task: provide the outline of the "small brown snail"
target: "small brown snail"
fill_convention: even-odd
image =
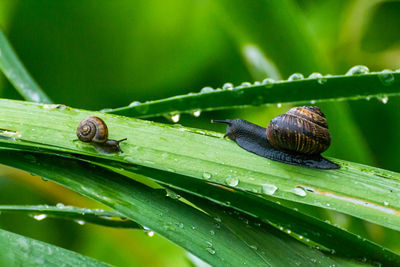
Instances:
[[[101,119],[97,117],[91,116],[93,117],[88,117],[81,121],[78,126],[76,134],[79,140],[93,144],[100,152],[106,153],[123,152],[120,148],[119,143],[128,139],[126,138],[120,140],[116,140],[108,139],[108,129],[106,123]]]
[[[224,123],[228,125],[225,136],[236,142],[239,146],[248,151],[269,159],[281,162],[310,168],[323,169],[338,169],[340,166],[322,157],[320,154],[328,149],[331,139],[326,118],[319,107],[303,106],[292,108],[287,112],[272,119],[267,128],[262,127],[241,119],[227,120],[214,120],[211,122]]]

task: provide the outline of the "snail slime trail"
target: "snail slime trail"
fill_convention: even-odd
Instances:
[[[103,120],[98,117],[88,117],[83,120],[79,124],[76,132],[78,139],[84,142],[90,143],[95,146],[97,150],[103,153],[112,153],[119,152],[123,153],[119,145],[123,141],[128,140],[125,138],[120,140],[116,140],[108,139],[108,129],[106,124]]]
[[[338,169],[340,166],[322,157],[321,153],[327,150],[331,142],[331,139],[326,118],[319,107],[311,106],[304,106],[300,107],[294,107],[287,112],[272,119],[266,128],[257,125],[241,119],[225,120],[212,120],[213,123],[222,123],[227,124],[227,128],[225,136],[234,141],[242,148],[258,155],[272,160],[294,165],[317,169]]]

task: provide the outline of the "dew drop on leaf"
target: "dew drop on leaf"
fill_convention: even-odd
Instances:
[[[191,116],[198,117],[201,115],[201,110],[194,110],[191,114],[193,115]]]
[[[292,81],[299,80],[305,79],[304,78],[303,74],[299,73],[295,73],[291,75],[290,75],[288,79],[288,81]]]
[[[262,85],[263,85],[268,88],[274,87],[273,86],[275,82],[274,80],[270,78],[267,78],[262,81]]]
[[[387,104],[389,100],[389,97],[387,96],[378,96],[377,98],[379,101],[380,102],[383,104]]]
[[[214,249],[209,247],[210,248],[206,248],[206,249],[210,254],[214,255],[215,254],[215,250]]]
[[[299,187],[295,187],[297,188],[294,188],[290,191],[293,193],[298,196],[305,197],[307,195],[306,191]]]
[[[346,74],[346,76],[356,75],[367,74],[369,71],[368,67],[361,65],[357,65],[353,67],[349,69],[349,70]]]
[[[207,180],[211,178],[212,176],[210,173],[206,172],[204,172],[202,176],[203,178]]]
[[[47,219],[47,215],[45,214],[38,214],[40,215],[35,215],[32,217],[36,220],[40,221],[45,219],[46,217]]]
[[[278,187],[272,184],[264,184],[260,185],[262,186],[262,193],[269,195],[272,195],[277,191]]]
[[[233,187],[237,186],[239,182],[239,179],[235,177],[233,177],[229,175],[225,180],[226,184]]]
[[[205,87],[201,89],[200,92],[201,93],[207,93],[212,92],[215,90],[211,87]]]
[[[225,83],[222,87],[223,90],[232,90],[234,86],[233,85],[232,83]]]
[[[394,75],[393,74],[390,70],[384,70],[378,74],[378,76],[383,85],[388,86],[389,86],[394,83],[395,79]]]
[[[142,103],[138,101],[134,101],[130,103],[129,106],[130,107],[136,106],[141,104]]]

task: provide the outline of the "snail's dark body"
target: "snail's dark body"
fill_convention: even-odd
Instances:
[[[319,153],[309,154],[301,153],[294,151],[284,150],[279,150],[273,146],[267,136],[267,129],[244,120],[240,119],[236,119],[232,120],[215,120],[212,122],[224,123],[228,125],[225,136],[236,142],[240,147],[248,151],[269,159],[289,164],[318,169],[338,169],[340,166],[324,158]],[[323,145],[323,151],[330,145],[328,143],[327,146]],[[328,140],[326,137],[323,137],[324,140]],[[329,137],[329,141],[330,143],[330,135]]]
[[[107,126],[103,120],[97,117],[88,117],[83,120],[79,123],[76,134],[79,140],[93,144],[97,150],[103,153],[112,153],[119,152],[123,153],[119,145],[120,142],[127,140],[126,138],[120,140],[116,140],[108,139],[108,130]]]

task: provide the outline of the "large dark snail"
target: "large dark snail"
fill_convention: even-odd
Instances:
[[[225,136],[236,142],[239,146],[248,151],[269,159],[290,164],[311,168],[322,169],[338,169],[340,166],[322,157],[320,154],[329,148],[331,139],[326,118],[319,107],[303,106],[292,108],[287,112],[272,119],[267,128],[262,127],[241,119],[227,120],[214,120],[211,122],[224,123],[228,125]]]
[[[120,140],[116,140],[108,139],[108,130],[107,126],[103,120],[97,117],[88,117],[83,120],[79,124],[76,133],[79,140],[93,144],[98,151],[106,153],[123,152],[120,148],[119,143],[128,139],[126,138]]]

